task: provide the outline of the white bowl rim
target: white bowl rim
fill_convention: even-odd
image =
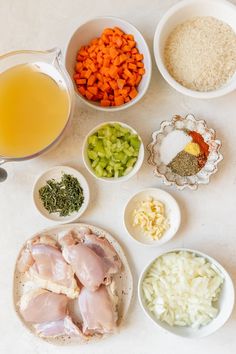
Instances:
[[[87,106],[91,107],[100,111],[110,112],[114,112],[123,110],[132,106],[140,100],[141,100],[146,93],[149,87],[151,79],[152,73],[152,65],[151,54],[147,43],[141,32],[131,23],[119,17],[113,16],[97,16],[91,18],[84,22],[79,25],[75,30],[68,41],[65,50],[64,65],[66,69],[66,61],[68,49],[72,39],[75,34],[82,26],[86,25],[95,20],[104,19],[118,20],[131,27],[133,30],[138,32],[142,40],[147,53],[147,58],[149,65],[149,69],[144,68],[147,71],[146,84],[142,92],[138,92],[137,96],[129,102],[117,107],[104,107],[94,104],[87,100],[81,95],[80,95],[74,87],[74,91],[77,97],[83,101]],[[69,72],[68,74],[71,78]]]
[[[89,131],[84,140],[82,148],[82,156],[84,164],[86,168],[91,174],[93,176],[98,180],[107,182],[112,183],[118,183],[124,181],[126,181],[133,177],[140,169],[142,166],[144,159],[144,145],[141,137],[137,131],[129,125],[125,123],[117,121],[104,121],[93,128]],[[88,164],[85,157],[85,150],[87,146],[87,141],[90,136],[103,126],[111,124],[111,125],[114,124],[117,123],[131,130],[132,133],[136,134],[139,138],[141,142],[139,153],[137,160],[132,170],[126,175],[121,177],[115,178],[98,177],[92,169]]]
[[[229,273],[217,260],[210,256],[200,251],[188,248],[182,247],[178,247],[180,248],[175,248],[167,250],[162,251],[156,256],[144,267],[139,276],[138,283],[138,297],[139,303],[142,309],[145,314],[149,319],[153,323],[160,329],[165,332],[172,334],[178,337],[186,338],[187,339],[202,338],[213,334],[225,325],[225,324],[229,319],[232,313],[234,307],[235,299],[235,293],[234,284],[231,277]],[[230,310],[228,311],[228,315],[224,322],[220,326],[210,333],[203,333],[199,336],[187,336],[181,335],[167,329],[162,326],[150,316],[148,312],[143,303],[141,296],[141,290],[142,292],[141,286],[146,273],[153,263],[160,257],[166,254],[174,252],[180,252],[184,251],[192,253],[198,256],[204,257],[206,259],[211,263],[215,265],[218,270],[222,273],[223,272],[228,278],[228,283],[231,288],[232,292],[232,297]]]
[[[82,173],[78,170],[72,167],[64,165],[58,165],[51,167],[38,175],[35,180],[33,186],[32,191],[32,195],[33,203],[37,211],[46,219],[58,224],[65,224],[73,222],[77,220],[86,210],[89,204],[90,200],[90,190],[89,185],[86,179]],[[60,169],[62,172],[64,168],[65,169],[66,169],[72,173],[74,172],[80,183],[80,179],[83,180],[84,185],[86,185],[87,191],[86,195],[84,195],[84,203],[82,204],[80,209],[72,216],[66,216],[67,220],[64,220],[64,217],[61,217],[61,220],[55,220],[51,218],[49,213],[43,213],[37,205],[35,201],[35,196],[36,188],[37,184],[42,177],[46,174],[51,172],[55,170],[56,169]],[[84,205],[82,212],[81,210],[83,205]]]
[[[177,233],[179,229],[181,222],[181,211],[178,203],[174,197],[168,192],[163,189],[154,187],[147,187],[149,188],[144,188],[132,194],[128,200],[127,200],[123,210],[123,224],[125,228],[126,232],[127,232],[131,239],[138,243],[138,244],[148,248],[158,248],[167,243],[171,241],[172,239]],[[172,200],[176,206],[176,210],[178,213],[178,226],[176,230],[170,238],[160,244],[158,244],[158,240],[156,240],[156,243],[148,244],[142,242],[138,240],[130,234],[126,225],[125,218],[126,211],[129,204],[134,197],[141,193],[149,191],[154,191],[152,190],[160,191],[165,194],[169,196],[168,197],[172,199]],[[163,234],[162,240],[165,236]]]
[[[162,17],[157,26],[155,32],[153,42],[153,50],[156,64],[161,74],[170,86],[179,92],[183,94],[194,98],[203,99],[208,99],[220,97],[225,95],[235,90],[236,88],[236,80],[230,85],[221,87],[215,90],[202,92],[200,91],[195,91],[187,88],[182,85],[175,80],[169,73],[165,66],[160,54],[159,45],[159,37],[162,30],[166,22],[170,17],[174,15],[176,11],[192,4],[198,3],[200,0],[183,0],[169,8]],[[236,6],[228,1],[226,0],[201,0],[202,2],[205,1],[216,3],[223,4],[227,6],[236,12]]]

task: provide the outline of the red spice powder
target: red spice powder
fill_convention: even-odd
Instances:
[[[197,143],[200,147],[201,153],[205,155],[207,158],[209,154],[209,145],[205,142],[203,137],[202,136],[202,135],[195,131],[190,131],[189,134],[192,137],[193,141],[193,142]]]

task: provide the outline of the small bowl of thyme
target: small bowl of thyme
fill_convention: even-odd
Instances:
[[[55,222],[66,223],[74,221],[80,217],[87,208],[89,201],[89,189],[87,181],[80,172],[73,168],[65,166],[56,166],[46,171],[38,177],[34,185],[33,192],[33,198],[35,206],[41,215]]]

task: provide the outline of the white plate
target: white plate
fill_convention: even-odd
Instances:
[[[90,196],[88,183],[84,177],[80,172],[73,168],[66,166],[55,166],[46,171],[38,177],[34,185],[33,190],[33,200],[36,207],[40,214],[46,218],[50,220],[54,221],[58,223],[66,223],[74,221],[78,219],[84,212],[89,204],[89,200]],[[78,211],[64,217],[59,215],[59,213],[49,213],[44,207],[41,199],[39,195],[39,189],[45,185],[48,180],[53,179],[57,180],[57,181],[61,180],[63,172],[71,175],[77,178],[83,190],[84,198],[83,203]]]
[[[234,286],[229,274],[216,260],[205,254],[199,251],[189,249],[185,248],[180,248],[167,251],[160,254],[147,265],[144,269],[139,278],[138,287],[138,292],[139,302],[144,312],[147,316],[159,329],[165,330],[169,332],[178,336],[189,338],[198,338],[207,336],[213,333],[223,326],[229,318],[232,312],[234,305],[234,300],[235,296],[234,291]],[[171,327],[166,323],[159,320],[147,309],[144,297],[143,298],[142,284],[147,272],[152,265],[157,259],[165,254],[172,252],[178,252],[181,251],[186,251],[205,258],[208,261],[219,271],[224,279],[224,281],[218,302],[219,313],[216,318],[211,321],[208,325],[198,328],[175,326]]]
[[[116,285],[116,289],[118,293],[119,300],[118,307],[118,329],[120,328],[127,314],[132,299],[133,289],[133,280],[129,265],[125,255],[119,243],[107,232],[95,226],[78,223],[77,224],[61,225],[46,229],[32,236],[33,238],[40,235],[49,235],[56,240],[72,229],[77,230],[82,227],[88,227],[95,235],[105,237],[112,245],[121,259],[123,267],[121,272],[117,274],[113,277]],[[56,338],[42,338],[37,335],[32,325],[24,321],[19,312],[18,306],[17,305],[21,297],[24,293],[26,291],[24,287],[26,283],[25,276],[21,273],[19,273],[16,266],[21,252],[27,243],[25,242],[20,251],[15,266],[13,285],[13,298],[15,311],[23,325],[32,333],[44,340],[50,343],[59,345],[72,344],[79,344],[84,343],[82,339],[78,337],[73,338],[66,336],[60,336]],[[89,341],[106,337],[105,335],[102,337],[95,337]],[[28,286],[27,285],[27,290],[30,290]]]
[[[148,188],[143,190],[136,193],[130,198],[125,207],[124,214],[124,224],[127,231],[132,238],[139,243],[149,246],[160,246],[172,239],[178,230],[180,225],[181,217],[180,210],[178,205],[175,199],[168,193],[163,190],[155,188]],[[150,237],[145,234],[139,226],[133,226],[133,211],[137,208],[139,203],[144,200],[147,200],[148,197],[152,197],[157,200],[163,203],[165,206],[166,215],[169,221],[170,226],[168,230],[164,233],[163,237],[159,240],[154,240]]]

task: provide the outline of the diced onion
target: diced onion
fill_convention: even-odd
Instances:
[[[215,267],[208,261],[204,258],[187,251],[172,252],[158,258],[152,265],[147,273],[142,285],[143,294],[148,309],[155,315],[158,320],[165,322],[171,326],[190,326],[196,328],[206,325],[217,316],[218,312],[217,304],[223,283],[223,277]]]

